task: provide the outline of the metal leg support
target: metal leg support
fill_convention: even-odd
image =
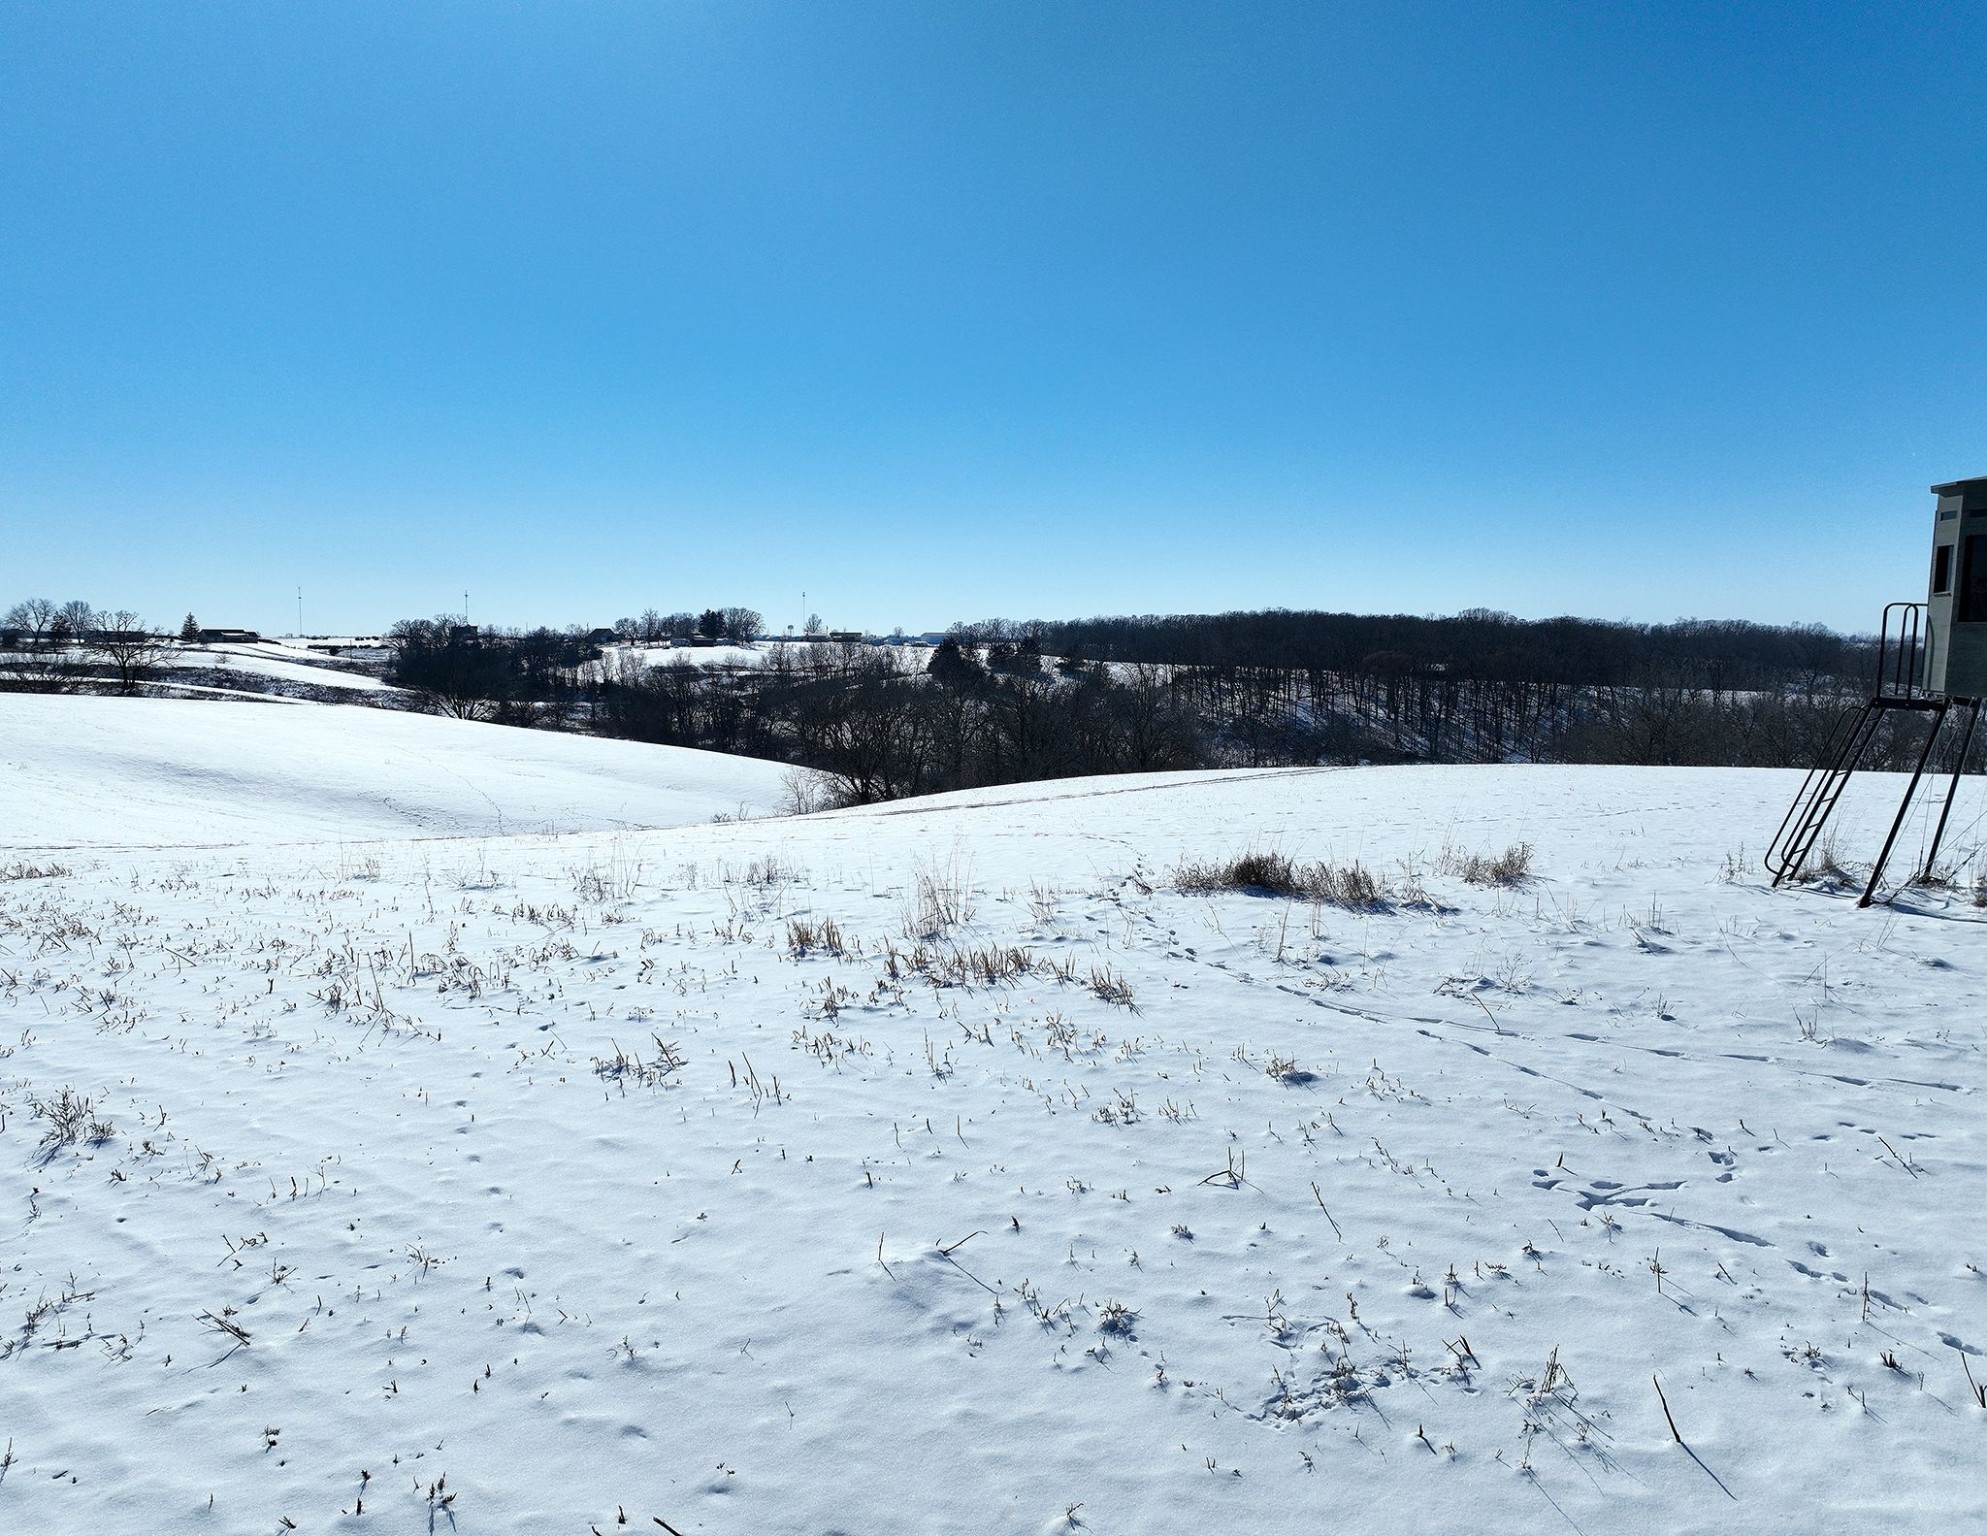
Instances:
[[[1938,821],[1919,878],[1929,878],[1933,872],[1937,857],[1952,809],[1972,739],[1979,719],[1980,701],[1976,699],[1962,702],[1967,711],[1967,721],[1953,763],[1951,778]]]
[[[1946,705],[1942,703],[1932,711],[1932,719],[1925,741],[1889,832],[1873,868],[1866,888],[1858,903],[1858,907],[1867,907],[1872,903],[1883,873],[1920,782],[1934,745],[1943,727],[1946,716]]]

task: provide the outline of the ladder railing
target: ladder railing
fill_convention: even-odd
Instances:
[[[1892,602],[1885,607],[1880,628],[1877,662],[1876,696],[1893,699],[1914,699],[1924,697],[1925,631],[1926,604],[1919,602]]]

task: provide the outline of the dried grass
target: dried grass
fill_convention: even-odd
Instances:
[[[0,882],[47,879],[71,876],[74,872],[72,868],[60,864],[36,865],[17,860],[11,864],[0,867]]]
[[[788,924],[788,948],[790,953],[798,957],[817,951],[837,956],[845,953],[844,939],[839,926],[833,918],[822,918],[819,922],[806,919],[791,919]]]
[[[1469,884],[1491,887],[1513,887],[1523,883],[1530,877],[1533,849],[1529,843],[1510,844],[1502,853],[1495,855],[1468,853],[1445,847],[1434,863],[1437,873],[1459,877]]]
[[[651,1039],[656,1055],[648,1061],[629,1055],[615,1042],[613,1057],[593,1057],[592,1066],[595,1074],[607,1080],[624,1083],[631,1080],[641,1085],[653,1088],[664,1085],[670,1077],[681,1070],[686,1061],[677,1042],[666,1042],[652,1032]]]
[[[1187,861],[1174,871],[1174,887],[1184,893],[1210,895],[1225,891],[1300,899],[1347,908],[1372,908],[1385,905],[1391,893],[1388,883],[1357,861],[1341,866],[1327,862],[1301,863],[1276,850],[1252,850],[1223,861]]]

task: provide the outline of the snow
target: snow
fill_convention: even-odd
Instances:
[[[625,658],[648,668],[682,664],[703,667],[757,667],[770,665],[783,656],[796,665],[840,663],[846,652],[852,649],[871,658],[892,657],[901,668],[916,670],[929,662],[929,647],[907,643],[902,646],[880,642],[813,642],[766,639],[750,645],[682,646],[619,643],[603,647],[603,659],[611,668]]]
[[[402,692],[375,676],[348,670],[321,660],[300,659],[313,653],[271,642],[176,647],[167,658],[172,667],[206,668],[368,694],[397,693]]]
[[[1767,890],[1754,860],[1799,776],[1724,770],[1393,768],[1170,775],[1008,788],[811,817],[633,831],[369,842],[406,763],[308,732],[364,711],[182,705],[239,716],[230,748],[302,731],[284,759],[319,777],[283,793],[269,744],[251,795],[177,773],[174,828],[234,847],[112,850],[106,836],[0,883],[0,1156],[13,1170],[0,1272],[0,1413],[8,1528],[41,1532],[362,1530],[784,1532],[1848,1531],[1967,1528],[1987,1515],[1973,1379],[1987,1380],[1987,1240],[1971,1217],[1987,1184],[1979,910],[1963,885],[1859,912],[1846,885]],[[1368,866],[1394,888],[1370,911],[1172,889],[1173,867],[1254,847]],[[181,740],[130,702],[66,699],[31,739],[106,807],[155,795],[160,777],[112,739]],[[493,784],[542,742],[463,726],[446,761]],[[1442,854],[1533,844],[1533,878],[1509,890],[1465,884]],[[17,847],[77,841],[73,806],[7,799]],[[1886,783],[1850,805],[1840,856],[1873,849]],[[63,1089],[90,1097],[102,1132],[52,1137]],[[1954,817],[1977,861],[1978,784]],[[266,844],[280,816],[323,843]]]
[[[0,694],[0,849],[263,844],[310,840],[473,835],[680,825],[741,813],[764,814],[778,802],[784,769],[778,764],[705,752],[502,727],[364,707]]]
[[[728,644],[702,647],[673,647],[666,644],[624,644],[605,645],[602,652],[604,662],[611,668],[626,660],[648,668],[675,665],[754,667],[763,665],[769,652],[757,646]]]

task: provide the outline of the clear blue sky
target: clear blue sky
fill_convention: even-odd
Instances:
[[[0,605],[30,594],[287,630],[301,583],[310,630],[361,629],[461,605],[488,622],[604,622],[633,611],[744,603],[797,623],[802,594],[833,626],[1265,606],[1873,622],[1883,600],[1921,592],[1932,480],[1987,471],[1987,253],[1975,228],[1987,197],[1987,12],[1972,4],[1483,3],[640,3],[37,4],[0,6]]]

